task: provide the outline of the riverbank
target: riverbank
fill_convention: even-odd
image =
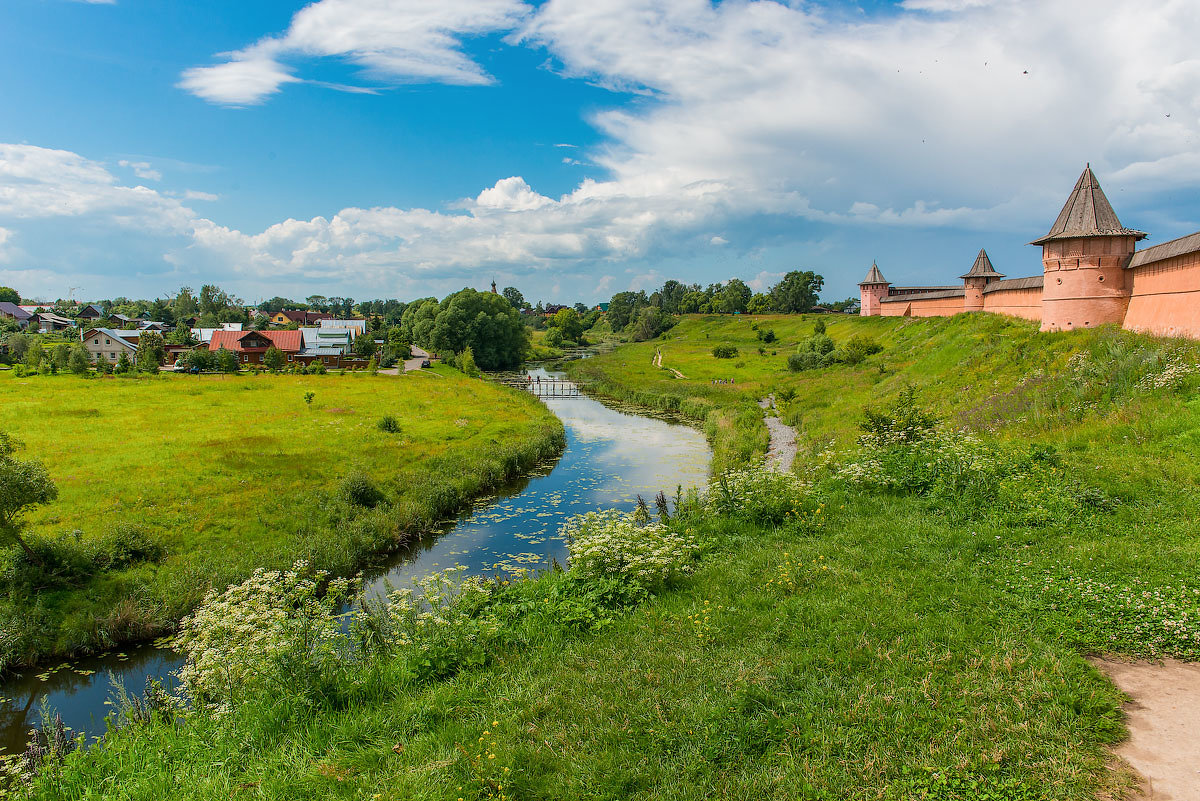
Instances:
[[[1084,657],[1090,653],[1197,660],[1200,640],[1195,594],[1200,548],[1193,531],[1200,498],[1179,490],[1200,480],[1200,370],[1196,345],[1107,331],[1043,335],[1022,324],[969,315],[965,319],[897,321],[870,330],[885,347],[876,361],[796,376],[740,375],[747,397],[761,397],[768,379],[795,393],[783,411],[800,425],[803,476],[734,473],[715,479],[705,497],[665,503],[669,519],[653,529],[616,519],[577,539],[585,556],[537,580],[490,584],[458,594],[464,605],[430,616],[408,616],[401,603],[388,646],[368,655],[349,642],[333,661],[314,651],[267,663],[227,710],[193,707],[179,723],[169,714],[135,716],[97,747],[44,771],[30,794],[46,798],[95,798],[96,788],[119,787],[122,797],[401,798],[588,798],[1089,799],[1123,796],[1136,785],[1132,772],[1114,765],[1108,748],[1123,738],[1120,693]],[[841,320],[828,328],[837,343],[865,330]],[[706,381],[699,353],[682,373]]]
[[[28,537],[43,564],[35,564],[13,549],[0,570],[0,667],[11,669],[46,659],[106,650],[166,634],[212,589],[240,580],[257,567],[283,568],[299,558],[339,576],[349,574],[440,523],[478,495],[495,489],[562,450],[562,424],[536,400],[443,370],[439,382],[368,375],[191,377],[170,375],[136,380],[85,380],[72,376],[0,381],[0,428],[26,443],[21,457],[42,459],[58,488],[58,500],[29,513]],[[386,415],[395,421],[395,430],[383,430],[379,424]]]

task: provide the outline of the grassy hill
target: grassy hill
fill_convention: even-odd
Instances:
[[[1084,659],[1090,653],[1200,659],[1200,545],[1195,534],[1200,437],[1197,346],[1106,330],[1044,335],[1020,321],[976,314],[943,320],[831,320],[828,332],[839,345],[861,333],[885,347],[862,364],[789,374],[785,357],[811,332],[812,318],[688,318],[661,341],[627,346],[571,367],[603,392],[683,412],[704,423],[728,467],[761,456],[764,438],[755,399],[772,390],[802,433],[801,478],[735,470],[716,478],[705,498],[684,498],[659,525],[608,521],[577,542],[578,563],[538,579],[473,585],[426,613],[382,610],[363,631],[390,631],[386,645],[370,647],[330,635],[336,659],[279,629],[280,657],[256,661],[230,640],[227,658],[254,678],[234,687],[236,702],[210,710],[130,712],[103,744],[44,769],[28,794],[44,798],[537,799],[1073,799],[1120,798],[1135,782],[1106,751],[1123,736],[1119,692]],[[686,379],[651,365],[656,348]],[[738,358],[714,360],[712,346],[738,346]],[[752,326],[772,328],[780,341],[763,346]],[[304,618],[300,631],[320,630],[320,616]]]
[[[0,666],[82,649],[101,648],[167,631],[213,587],[221,588],[260,567],[287,567],[298,557],[342,574],[436,522],[467,499],[519,472],[561,447],[562,426],[547,409],[530,399],[445,370],[403,376],[163,376],[150,379],[83,379],[72,376],[20,378],[0,375],[0,429],[26,443],[19,457],[43,460],[58,488],[58,499],[28,514],[30,535],[45,564],[36,565],[14,548],[0,565],[0,644]],[[350,477],[363,476],[380,494],[366,505],[346,500]],[[386,433],[376,426],[384,414],[398,419],[400,432]]]

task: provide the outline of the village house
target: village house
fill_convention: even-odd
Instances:
[[[75,316],[78,320],[89,322],[105,318],[104,310],[96,304],[87,304],[78,311]]]
[[[274,313],[270,319],[271,323],[277,325],[287,325],[293,322],[299,326],[318,326],[322,320],[333,319],[333,315],[325,313],[299,310],[285,310]]]
[[[40,332],[45,333],[69,329],[75,326],[75,321],[73,320],[51,312],[39,312],[33,316],[31,324],[37,327]]]
[[[27,327],[34,316],[35,315],[17,305],[10,302],[0,302],[0,319],[10,319],[15,321],[17,325],[23,328]]]
[[[208,343],[208,349],[215,353],[222,348],[235,354],[241,364],[263,364],[263,358],[267,350],[273,346],[282,352],[288,362],[294,361],[296,356],[303,348],[302,333],[298,330],[278,331],[214,331]]]
[[[93,362],[106,361],[111,364],[115,364],[121,353],[125,353],[131,361],[135,361],[135,355],[142,331],[135,330],[122,330],[107,328],[93,328],[85,331],[81,334],[81,341]]]
[[[360,336],[366,333],[368,322],[364,319],[324,319],[319,322],[320,328],[339,329],[353,329],[355,336]]]

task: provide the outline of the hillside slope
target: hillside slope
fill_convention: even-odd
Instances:
[[[672,573],[660,581],[614,563],[598,573],[583,560],[566,571],[467,592],[472,602],[406,630],[414,639],[389,651],[361,653],[348,642],[328,664],[291,645],[221,712],[194,709],[178,724],[172,715],[133,715],[102,744],[43,771],[30,793],[45,798],[519,798],[1086,799],[1123,797],[1135,781],[1106,750],[1123,737],[1120,695],[1084,655],[1200,657],[1200,544],[1195,534],[1200,431],[1197,346],[1102,330],[1045,336],[1018,321],[973,315],[945,320],[837,320],[828,331],[839,344],[859,332],[885,346],[862,365],[784,373],[784,357],[811,331],[812,319],[691,319],[661,342],[632,345],[573,367],[600,389],[703,417],[727,464],[755,458],[757,433],[742,407],[765,392],[795,395],[782,409],[802,429],[804,479],[737,470],[717,478],[705,499],[684,499],[659,530],[632,522],[608,525],[609,548],[632,559],[647,540]],[[714,360],[711,345],[726,342],[740,348],[733,360]],[[779,337],[758,356],[755,322]],[[685,380],[650,365],[656,347]]]

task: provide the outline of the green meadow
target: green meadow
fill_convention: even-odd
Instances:
[[[839,345],[859,333],[884,347],[861,364],[790,373],[785,358],[812,332],[813,318],[688,318],[657,342],[629,345],[569,367],[597,392],[687,414],[706,428],[726,467],[756,461],[766,445],[756,399],[773,391],[780,414],[798,428],[801,453],[794,478],[734,471],[715,478],[704,498],[686,498],[610,529],[611,545],[587,545],[587,560],[533,579],[471,586],[425,615],[377,608],[358,632],[325,649],[308,645],[322,621],[311,615],[276,630],[281,656],[255,661],[233,635],[215,642],[249,679],[226,689],[232,706],[179,708],[163,698],[143,709],[127,706],[103,744],[45,765],[26,793],[37,798],[490,799],[902,799],[1052,801],[1129,797],[1137,781],[1108,751],[1124,737],[1120,695],[1086,656],[1200,658],[1200,367],[1198,343],[1154,339],[1109,329],[1041,335],[1032,324],[985,315],[930,320],[828,319],[828,333]],[[686,379],[652,365],[656,348]],[[739,348],[733,360],[711,356],[717,343]],[[761,328],[772,328],[779,339],[758,352]],[[604,570],[588,569],[600,553],[616,555]]]
[[[24,664],[40,656],[104,648],[166,632],[213,587],[221,588],[259,566],[284,567],[299,558],[343,574],[427,529],[475,495],[513,477],[561,447],[562,425],[537,401],[440,368],[402,377],[358,375],[296,376],[161,376],[137,379],[0,376],[0,428],[26,444],[19,457],[43,460],[58,488],[58,499],[29,513],[27,532],[47,564],[36,567],[13,548],[0,574],[6,664]],[[384,415],[395,417],[400,430],[385,432],[377,426]]]

